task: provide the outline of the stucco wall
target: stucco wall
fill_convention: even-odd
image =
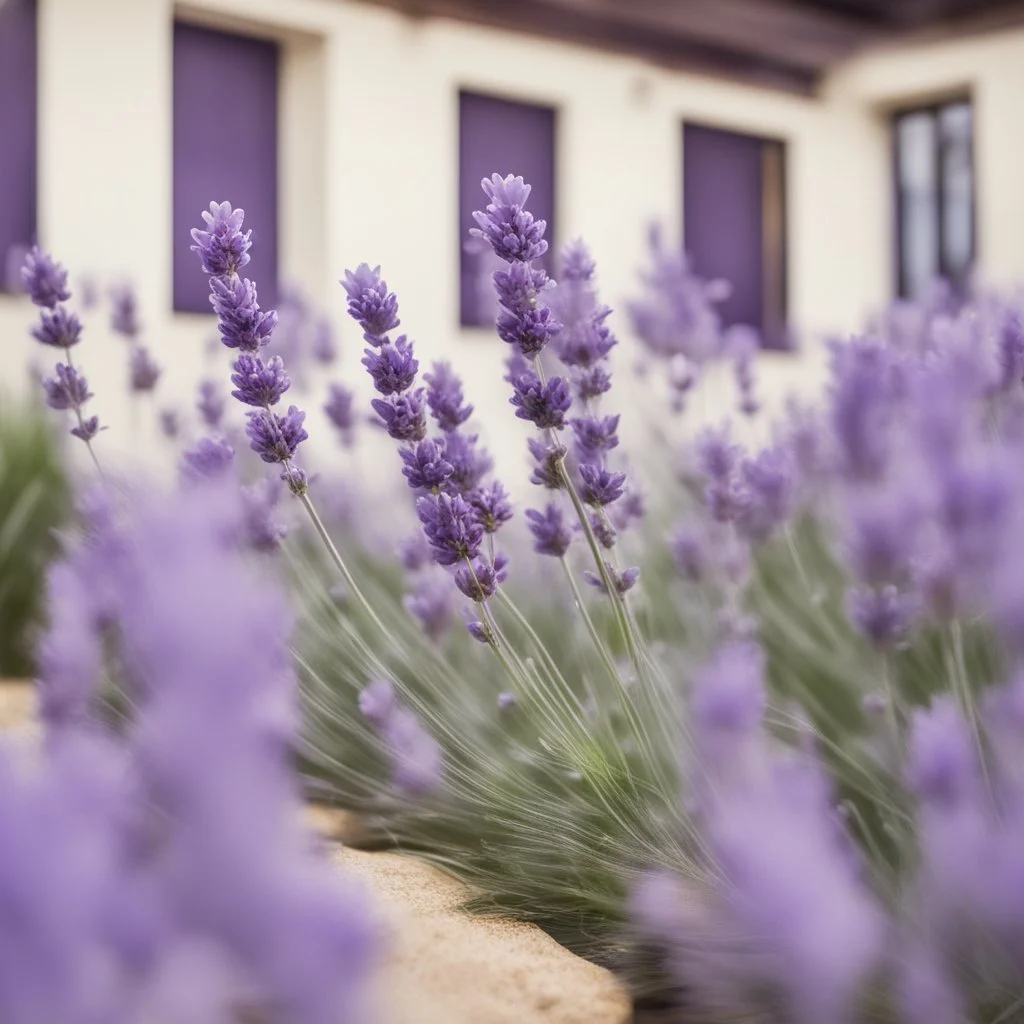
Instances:
[[[889,296],[891,278],[890,167],[884,108],[894,100],[972,84],[977,108],[980,240],[984,269],[1001,282],[1024,278],[1024,256],[1017,241],[1024,218],[1019,182],[1024,165],[1013,106],[1024,71],[1024,33],[864,58],[835,75],[820,99],[804,99],[661,69],[577,47],[442,21],[416,21],[370,6],[338,0],[202,0],[177,9],[167,0],[40,0],[40,230],[42,239],[72,270],[131,278],[138,285],[149,342],[166,372],[159,403],[192,404],[192,385],[207,365],[226,379],[226,352],[205,363],[209,320],[170,313],[171,24],[175,15],[279,37],[286,44],[282,88],[282,256],[284,271],[332,309],[342,329],[343,361],[339,374],[369,394],[361,378],[358,334],[343,321],[342,270],[364,260],[382,264],[401,300],[403,321],[424,359],[455,358],[503,467],[519,467],[521,432],[511,416],[500,372],[504,346],[488,332],[459,329],[456,222],[457,92],[463,86],[558,107],[558,216],[561,238],[583,234],[593,247],[606,300],[617,306],[631,290],[643,252],[643,226],[652,217],[678,229],[681,209],[681,122],[684,118],[784,138],[788,144],[789,309],[804,338],[804,354],[765,359],[761,390],[771,400],[792,387],[812,390],[820,379],[822,331],[850,331]],[[132,412],[125,391],[124,348],[107,333],[105,312],[94,316],[80,354],[96,394],[96,409],[113,428],[100,439],[103,447],[148,452],[156,439],[147,415]],[[33,312],[23,303],[0,297],[0,329],[10,352],[37,355],[22,337]],[[634,432],[651,407],[639,387],[623,383],[614,404],[627,407],[627,433]],[[713,388],[701,404],[704,415],[718,415],[732,403],[726,392]],[[333,459],[333,443],[315,411],[310,427],[323,458]],[[626,342],[617,359],[624,379],[631,360]]]

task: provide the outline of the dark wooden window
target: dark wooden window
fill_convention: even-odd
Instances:
[[[518,102],[462,91],[459,96],[459,188],[460,321],[463,326],[490,326],[494,322],[496,307],[490,276],[496,257],[468,235],[474,224],[472,213],[487,204],[479,183],[495,173],[521,175],[532,187],[528,207],[536,218],[546,220],[549,252],[545,258],[547,269],[552,270],[555,239],[555,139],[556,113],[553,108]]]
[[[213,202],[227,201],[245,210],[245,226],[253,231],[252,259],[243,272],[258,286],[261,303],[265,308],[275,304],[278,288],[278,48],[275,43],[178,23],[174,27],[173,94],[173,291],[175,311],[209,312],[208,284],[191,249],[190,228],[202,226],[201,213]]]
[[[893,120],[897,266],[897,293],[904,298],[918,298],[935,279],[945,279],[960,293],[967,287],[975,258],[975,191],[973,161],[973,114],[970,100],[959,100],[897,112]]]
[[[786,180],[784,142],[688,123],[683,128],[683,241],[697,273],[706,278],[720,278],[730,282],[731,295],[719,308],[725,326],[744,324],[757,330],[764,348],[782,349],[790,347],[786,328],[787,298]]]

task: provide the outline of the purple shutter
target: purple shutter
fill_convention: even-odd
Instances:
[[[462,326],[488,326],[493,324],[495,309],[490,283],[491,258],[469,239],[469,229],[475,225],[471,214],[487,204],[479,182],[495,173],[521,175],[532,187],[529,208],[536,217],[547,222],[546,237],[553,250],[555,234],[555,112],[552,108],[504,100],[467,92],[460,92],[459,191],[460,310]],[[549,249],[546,265],[551,266]]]
[[[37,120],[36,35],[36,0],[7,0],[0,4],[0,291],[8,290],[11,283],[8,264],[19,262],[20,251],[35,241],[36,229]]]
[[[754,137],[686,123],[683,142],[684,242],[697,273],[706,278],[723,278],[732,285],[732,295],[719,307],[725,325],[746,324],[760,331],[765,347],[783,347],[785,264],[783,156],[781,144]]]
[[[252,259],[243,272],[257,284],[263,307],[274,305],[278,291],[278,46],[273,43],[178,23],[174,27],[173,86],[173,287],[174,309],[186,312],[209,312],[208,284],[191,249],[190,229],[202,225],[201,213],[213,201],[227,201],[245,210],[245,226],[252,229]]]

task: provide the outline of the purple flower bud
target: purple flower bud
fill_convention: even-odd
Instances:
[[[624,596],[636,583],[640,575],[640,569],[636,567],[630,567],[618,574],[610,563],[605,562],[605,568],[611,580],[616,593],[620,596]],[[603,577],[589,570],[583,570],[583,576],[586,582],[600,592],[605,594],[609,592]]]
[[[440,641],[452,624],[453,610],[450,582],[442,575],[427,577],[418,581],[413,591],[404,598],[403,604],[407,612],[418,621],[425,634],[436,643]]]
[[[464,403],[462,383],[448,362],[438,362],[433,364],[432,372],[424,374],[424,379],[428,384],[427,403],[439,429],[446,433],[454,431],[469,418],[473,411],[473,406]]]
[[[549,308],[542,306],[522,313],[501,312],[497,320],[497,332],[500,338],[507,343],[516,346],[517,350],[526,358],[532,358],[540,354],[546,346],[549,340],[561,330],[562,325],[554,319]]]
[[[93,416],[86,419],[84,419],[80,426],[75,427],[69,432],[74,436],[87,443],[91,441],[100,431],[100,424],[97,416]]]
[[[376,727],[383,728],[394,713],[398,705],[396,694],[390,681],[384,678],[374,680],[360,692],[358,699],[358,705],[361,714]]]
[[[599,543],[606,549],[610,550],[615,546],[617,538],[617,533],[613,525],[607,518],[596,513],[591,513],[589,516],[590,525]]]
[[[847,597],[847,612],[851,622],[865,637],[878,647],[890,647],[902,641],[908,630],[917,606],[909,595],[901,594],[895,586],[888,585],[877,589],[852,588]]]
[[[978,766],[974,743],[968,725],[952,700],[946,697],[935,698],[929,709],[914,709],[911,717],[907,773],[907,783],[922,801],[932,805],[953,806],[976,794]]]
[[[540,429],[561,429],[565,422],[565,414],[571,406],[571,396],[566,380],[556,375],[543,384],[536,374],[531,372],[520,377],[514,382],[514,394],[510,401],[516,408],[516,417],[531,422]]]
[[[537,259],[547,251],[548,246],[543,237],[546,227],[546,221],[535,219],[524,207],[532,188],[520,177],[508,176],[504,178],[495,173],[492,178],[483,180],[480,185],[490,201],[484,211],[476,211],[473,215],[478,227],[471,230],[471,234],[486,241],[500,258],[510,263]]]
[[[183,454],[183,467],[188,475],[197,479],[212,479],[224,476],[231,468],[234,456],[234,449],[225,439],[212,437],[202,437],[193,448]]]
[[[467,629],[471,636],[479,642],[486,644],[493,644],[494,640],[493,636],[488,626],[483,622],[475,620],[467,622]]]
[[[312,353],[315,360],[325,366],[332,364],[337,356],[337,347],[330,321],[325,318],[321,318],[316,322],[312,343]]]
[[[576,451],[581,462],[591,463],[598,462],[603,458],[605,453],[617,447],[619,443],[617,432],[620,416],[615,415],[601,417],[591,416],[571,419],[569,423],[575,435]]]
[[[130,382],[131,390],[135,392],[143,392],[152,391],[155,387],[161,374],[161,370],[150,353],[144,346],[136,345],[132,350],[130,357]]]
[[[484,532],[473,508],[459,495],[440,494],[421,497],[416,502],[417,514],[433,550],[435,561],[442,565],[452,566],[477,557]]]
[[[596,264],[582,239],[575,239],[566,244],[562,249],[560,254],[561,276],[564,281],[577,282],[587,282],[592,278],[596,270]]]
[[[274,356],[265,363],[259,356],[243,352],[233,364],[232,383],[236,386],[231,395],[242,403],[256,407],[268,407],[277,403],[281,397],[291,386],[291,381],[285,372],[283,361],[280,356]]]
[[[328,400],[323,406],[323,410],[330,421],[342,435],[343,443],[347,446],[351,445],[355,421],[354,412],[354,395],[351,390],[340,384],[329,385]]]
[[[397,546],[396,552],[403,567],[410,572],[415,572],[432,562],[432,556],[426,538],[418,531],[410,536],[402,539]]]
[[[538,439],[529,438],[527,442],[530,451],[536,463],[530,478],[532,483],[553,490],[559,490],[562,486],[562,479],[559,469],[559,465],[567,453],[567,449],[562,445],[550,446]]]
[[[140,335],[142,330],[138,314],[138,302],[134,289],[128,284],[115,287],[111,293],[112,308],[110,324],[112,330],[130,340],[134,340]]]
[[[256,286],[250,279],[214,277],[210,278],[210,301],[218,320],[218,327],[222,343],[229,348],[255,353],[268,343],[279,318],[274,310],[263,312],[259,307]]]
[[[159,417],[161,430],[166,438],[173,440],[179,436],[181,427],[180,416],[177,410],[172,408],[165,408],[160,410]]]
[[[385,335],[399,325],[397,299],[394,293],[388,291],[386,282],[381,278],[379,266],[371,269],[366,263],[359,265],[355,272],[345,270],[345,279],[341,282],[348,297],[348,313],[363,328],[365,340],[372,345],[380,345]]]
[[[73,367],[57,362],[55,369],[56,377],[43,382],[47,403],[52,409],[65,410],[79,408],[92,396],[85,378]]]
[[[64,267],[36,245],[26,255],[21,271],[21,282],[35,305],[53,310],[61,302],[67,301],[71,294],[67,287],[68,273]]]
[[[493,564],[480,557],[472,565],[460,568],[455,574],[455,582],[459,590],[468,598],[477,603],[481,603],[494,595],[497,585],[507,579],[507,558],[498,554]]]
[[[199,255],[204,273],[219,276],[232,276],[250,261],[249,255],[251,231],[241,232],[244,215],[243,209],[233,209],[228,201],[220,204],[211,202],[209,212],[204,211],[201,216],[206,224],[207,230],[192,229],[191,234],[195,244],[190,248]]]
[[[43,344],[58,348],[70,348],[80,341],[82,326],[77,316],[62,306],[58,306],[52,310],[43,307],[40,313],[40,323],[31,330],[33,337]]]
[[[505,523],[511,520],[513,516],[512,506],[508,495],[501,482],[495,481],[491,484],[473,489],[465,493],[465,498],[475,511],[482,527],[487,534],[494,534]]]
[[[597,507],[601,507],[612,504],[622,496],[624,490],[625,474],[613,472],[603,467],[583,464],[579,468],[581,484],[580,496],[585,503]]]
[[[377,350],[367,348],[362,363],[370,373],[377,391],[385,395],[392,395],[407,391],[415,381],[419,366],[418,360],[414,357],[411,345],[403,334],[393,343],[382,344]]]
[[[756,541],[762,541],[787,519],[790,511],[793,489],[792,467],[786,451],[781,448],[768,448],[759,453],[756,457],[745,459],[741,467],[741,474],[747,501],[737,521],[737,525],[742,534]]]
[[[402,471],[408,482],[409,486],[415,489],[433,490],[438,489],[452,476],[453,466],[445,460],[443,448],[431,439],[425,439],[413,447],[400,449],[400,456],[405,464]]]
[[[766,707],[766,696],[764,680],[764,657],[760,648],[750,643],[732,643],[718,651],[712,661],[700,674],[693,696],[693,713],[695,724],[702,734],[726,733],[740,735],[756,732],[762,723]]]
[[[467,435],[454,431],[447,434],[444,439],[444,457],[453,467],[452,475],[448,483],[448,490],[465,495],[480,486],[483,480],[494,467],[493,460],[486,450],[478,444],[478,435]]]
[[[420,389],[384,399],[374,399],[371,403],[391,437],[399,441],[414,442],[420,441],[426,436],[427,426],[424,405],[424,389]]]
[[[286,414],[282,416],[263,409],[249,411],[245,430],[252,448],[264,462],[277,463],[291,459],[300,443],[309,437],[302,425],[306,415],[294,406],[290,406]]]
[[[543,268],[535,268],[527,262],[511,262],[506,269],[499,269],[494,272],[493,281],[500,305],[510,313],[518,315],[526,314],[537,308],[540,293],[551,286],[546,272]]]
[[[528,527],[534,539],[534,551],[540,554],[560,558],[568,551],[573,539],[573,534],[566,522],[563,510],[555,503],[549,503],[542,512],[531,508],[525,511],[525,515],[528,521]]]
[[[436,740],[427,732],[419,718],[408,708],[398,708],[390,716],[383,727],[382,732],[389,747],[393,765],[393,780],[396,788],[410,795],[421,795],[439,789],[443,782],[443,759],[441,749]]]
[[[204,380],[199,387],[199,398],[196,405],[206,426],[213,430],[218,429],[223,418],[226,402],[219,385],[211,380]]]
[[[729,480],[737,470],[742,457],[743,447],[732,442],[727,428],[715,429],[708,428],[700,432],[696,440],[697,465],[700,471],[712,481],[720,483]]]
[[[581,401],[587,401],[598,398],[609,391],[611,387],[611,378],[607,369],[601,365],[596,365],[578,374],[574,379],[577,395]]]

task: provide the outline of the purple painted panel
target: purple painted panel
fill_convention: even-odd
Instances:
[[[252,259],[244,271],[257,285],[264,308],[274,305],[278,292],[278,46],[274,43],[178,23],[174,25],[173,91],[173,291],[175,311],[209,312],[208,284],[190,247],[190,229],[201,225],[201,213],[213,201],[228,201],[246,211],[246,226],[253,229]]]
[[[463,326],[489,326],[493,324],[496,306],[490,283],[491,259],[469,240],[469,230],[474,224],[471,213],[486,204],[480,181],[494,173],[520,175],[532,185],[529,207],[536,217],[547,220],[547,238],[553,250],[555,235],[555,109],[500,99],[463,91],[460,95],[459,184],[459,242],[461,277],[460,298],[460,321]],[[552,266],[549,249],[548,268]]]
[[[765,312],[764,273],[763,159],[761,139],[686,123],[683,142],[684,227],[685,247],[693,261],[696,272],[704,277],[725,279],[732,285],[732,295],[720,308],[725,325],[746,324],[762,330]]]
[[[7,278],[8,254],[19,249],[29,246],[36,238],[37,117],[36,32],[36,0],[8,0],[0,5],[0,291],[10,290]]]

